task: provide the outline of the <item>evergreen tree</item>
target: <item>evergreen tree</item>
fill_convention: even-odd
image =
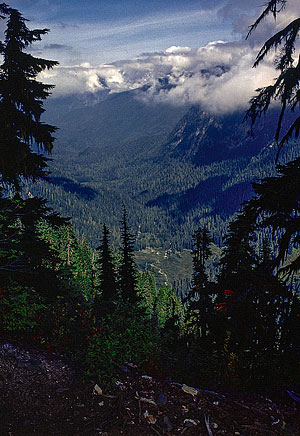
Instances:
[[[286,344],[283,339],[287,324],[290,324],[290,316],[293,311],[294,297],[294,291],[288,291],[287,283],[283,282],[279,272],[296,272],[298,268],[298,259],[282,268],[278,268],[285,261],[289,250],[298,240],[298,209],[297,202],[291,201],[290,191],[297,192],[296,187],[290,185],[290,173],[293,172],[297,181],[297,166],[296,161],[281,168],[282,174],[289,177],[282,176],[264,179],[260,184],[256,183],[252,185],[257,196],[246,203],[234,222],[230,226],[230,230],[226,240],[227,246],[221,262],[222,269],[219,279],[219,285],[218,310],[227,314],[229,321],[225,321],[226,329],[231,331],[231,345],[233,349],[241,351],[247,349],[252,352],[251,357],[255,360],[258,352],[273,352],[277,350],[286,351]],[[272,254],[269,245],[265,245],[260,256],[255,250],[255,243],[257,239],[258,232],[267,231],[272,235],[274,246],[279,248]]]
[[[57,260],[55,252],[45,240],[40,237],[39,224],[42,219],[45,219],[54,226],[59,226],[65,221],[57,215],[50,212],[52,211],[46,206],[46,201],[36,198],[29,199],[25,201],[20,198],[15,197],[14,199],[4,198],[0,198],[0,280],[2,284],[8,283],[13,280],[23,285],[32,286],[40,293],[49,298],[55,297],[61,290],[54,267]]]
[[[155,311],[155,307],[157,302],[157,298],[158,292],[156,284],[156,279],[153,270],[147,270],[143,272],[139,272],[137,279],[137,288],[138,294],[141,299],[146,312],[152,316]]]
[[[38,224],[39,235],[49,246],[55,254],[55,262],[47,266],[56,271],[64,287],[69,290],[72,296],[80,299],[84,298],[87,302],[91,302],[93,291],[93,257],[91,249],[85,236],[79,243],[78,237],[74,231],[72,225],[68,224],[53,227],[45,220]]]
[[[26,25],[26,21],[20,12],[2,3],[0,11],[4,13],[7,23],[4,41],[0,43],[0,53],[3,58],[3,62],[0,66],[0,167],[1,183],[8,183],[19,192],[22,179],[28,179],[35,180],[39,178],[44,178],[47,174],[46,169],[47,159],[42,153],[33,151],[33,146],[37,146],[41,152],[51,152],[54,139],[53,134],[57,128],[39,121],[43,111],[43,100],[48,97],[53,86],[44,84],[36,80],[36,76],[42,71],[54,67],[57,62],[34,57],[25,51],[33,42],[41,40],[41,36],[47,33],[49,29],[40,29],[30,30]]]
[[[228,232],[225,241],[226,247],[224,253],[220,262],[221,270],[219,281],[226,287],[232,287],[237,288],[239,285],[237,280],[241,279],[243,283],[248,280],[249,274],[251,275],[252,268],[256,265],[257,261],[254,246],[254,231],[256,228],[256,221],[258,214],[256,208],[253,207],[253,202],[248,202],[238,214],[235,220],[230,223]]]
[[[194,248],[192,252],[193,260],[193,286],[191,292],[188,296],[189,300],[193,299],[189,306],[190,311],[198,313],[198,317],[197,324],[200,330],[200,337],[206,337],[208,333],[211,314],[213,310],[212,298],[210,288],[205,270],[205,262],[211,254],[210,244],[213,242],[208,232],[205,228],[199,227],[193,236]]]
[[[119,269],[119,285],[122,297],[126,301],[133,303],[137,302],[139,298],[138,298],[136,290],[136,267],[134,259],[134,248],[135,238],[131,233],[127,221],[127,212],[125,206],[123,206],[123,217],[121,223],[121,239],[122,243],[121,250],[121,263]]]
[[[113,257],[109,245],[109,230],[105,223],[103,226],[103,236],[101,241],[101,245],[98,247],[99,257],[96,263],[97,270],[99,271],[98,280],[99,280],[99,284],[96,289],[100,295],[96,295],[96,299],[95,304],[101,304],[101,301],[108,302],[116,301],[118,296],[117,291],[116,271],[116,267],[113,261]]]
[[[199,227],[193,237],[194,247],[192,252],[193,264],[193,281],[192,296],[201,297],[201,289],[205,288],[207,284],[207,277],[205,271],[205,263],[208,258],[211,254],[210,244],[213,242],[208,232],[205,228]]]
[[[299,90],[300,72],[300,61],[298,48],[296,45],[300,30],[300,17],[294,19],[285,27],[266,41],[257,56],[253,67],[256,67],[260,64],[268,53],[273,49],[275,50],[280,46],[280,51],[275,60],[275,65],[279,74],[272,85],[257,89],[258,95],[252,98],[250,107],[245,117],[250,119],[253,125],[257,119],[267,112],[272,101],[280,100],[281,110],[275,135],[276,142],[280,137],[282,124],[286,111],[294,111],[299,108],[300,98]],[[271,0],[267,2],[266,7],[262,13],[251,27],[247,37],[252,33],[268,14],[272,14],[276,21],[277,14],[285,8],[287,0]],[[284,144],[289,141],[293,134],[298,138],[300,130],[300,116],[297,116],[287,131],[280,140],[278,154]]]
[[[264,271],[265,282],[269,280],[268,287],[268,296],[263,306],[265,314],[269,314],[269,322],[273,318],[273,324],[277,322],[277,347],[282,350],[287,349],[288,342],[283,338],[289,336],[288,332],[291,325],[294,325],[296,309],[299,303],[298,283],[293,281],[300,268],[299,255],[291,262],[286,262],[288,255],[292,249],[299,247],[299,176],[300,158],[283,166],[278,166],[279,176],[266,178],[259,184],[253,185],[258,197],[252,200],[252,204],[256,208],[257,220],[260,228],[266,229],[270,228],[278,249],[269,261],[263,261],[257,270]],[[251,104],[245,118],[251,118],[252,126],[261,115],[267,112],[272,101],[279,100],[281,105],[281,110],[275,135],[275,140],[279,142],[277,158],[283,145],[289,141],[293,134],[298,138],[300,130],[300,116],[297,116],[282,137],[281,133],[284,117],[287,112],[292,113],[299,109],[300,97],[299,91],[300,75],[300,65],[299,48],[296,43],[300,30],[300,18],[298,17],[289,22],[285,27],[266,41],[257,56],[254,67],[257,67],[271,50],[280,47],[280,51],[275,60],[275,66],[279,74],[273,84],[257,90],[259,94],[251,99]],[[274,18],[283,10],[288,2],[287,0],[270,0],[261,14],[251,27],[248,36],[252,33],[268,14],[273,14]],[[299,339],[293,343],[294,349],[299,349]],[[286,274],[285,288],[281,280],[282,274]]]
[[[54,139],[52,135],[56,128],[40,121],[43,111],[43,100],[48,97],[53,86],[44,84],[36,80],[37,75],[45,69],[53,67],[57,62],[36,58],[25,51],[33,42],[41,40],[41,36],[47,33],[47,29],[29,30],[23,17],[20,12],[1,2],[0,6],[1,18],[6,20],[5,40],[0,43],[0,53],[2,62],[0,66],[0,212],[0,220],[5,220],[1,223],[0,249],[4,248],[8,257],[6,263],[12,267],[15,275],[27,274],[26,279],[31,276],[31,280],[38,281],[38,273],[44,258],[44,264],[49,254],[49,250],[38,236],[37,225],[40,219],[45,219],[54,224],[58,224],[59,220],[57,215],[52,213],[50,209],[46,207],[44,200],[36,198],[22,200],[19,194],[23,181],[47,177],[46,171],[47,159],[41,152],[51,152]],[[14,200],[3,198],[3,190],[7,186],[16,192]],[[3,230],[8,223],[14,231],[14,244],[18,246],[17,253],[11,244],[11,235]],[[47,274],[42,274],[39,279],[44,280]],[[13,255],[14,260],[13,265],[10,261]],[[9,245],[10,254],[6,252]],[[39,151],[33,151],[36,146]]]
[[[82,294],[87,301],[92,301],[93,291],[93,256],[92,251],[87,239],[84,234],[79,243],[76,258],[76,279],[79,284],[80,289]]]

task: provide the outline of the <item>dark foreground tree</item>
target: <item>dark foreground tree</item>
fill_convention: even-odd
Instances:
[[[193,260],[193,288],[188,296],[190,301],[189,310],[198,314],[197,319],[197,324],[201,338],[205,338],[208,334],[210,321],[213,310],[212,298],[205,268],[205,264],[211,253],[210,248],[212,241],[207,229],[199,227],[193,236],[194,247],[192,252]]]
[[[100,245],[97,250],[99,253],[99,257],[96,263],[96,267],[99,272],[98,279],[99,283],[96,289],[95,302],[95,307],[97,314],[102,305],[108,302],[112,302],[117,300],[117,291],[116,270],[116,266],[113,261],[111,250],[109,246],[109,230],[105,224],[103,226],[103,236]]]
[[[260,379],[274,386],[278,379],[285,383],[297,380],[299,369],[299,334],[299,322],[297,318],[299,310],[299,280],[296,275],[300,269],[299,259],[296,254],[299,246],[299,189],[300,165],[298,159],[290,164],[278,166],[278,176],[267,178],[253,185],[256,196],[246,203],[230,227],[226,242],[227,246],[222,261],[222,270],[219,280],[219,297],[217,306],[221,319],[218,338],[223,345],[222,355],[227,357],[226,365],[232,370],[234,363],[239,367],[239,375],[253,383]],[[277,159],[282,146],[294,135],[298,137],[300,129],[300,117],[296,118],[285,134],[281,135],[282,124],[285,113],[298,110],[300,99],[299,87],[300,79],[300,65],[296,53],[296,40],[300,27],[300,17],[268,40],[258,54],[254,66],[257,67],[271,49],[281,47],[275,62],[279,75],[274,84],[258,90],[258,95],[251,100],[251,105],[246,115],[253,123],[263,114],[267,112],[272,101],[280,100],[281,108],[275,139],[279,144]],[[275,17],[286,5],[286,0],[272,0],[267,3],[266,8],[251,28],[249,34],[256,28],[270,12]],[[273,252],[260,254],[258,241],[267,237],[272,243]]]
[[[40,119],[43,112],[43,100],[48,97],[53,86],[44,84],[36,80],[37,75],[44,70],[52,68],[57,62],[34,57],[25,51],[33,42],[41,40],[41,36],[47,33],[49,29],[41,29],[29,30],[25,20],[20,12],[2,3],[0,9],[3,18],[7,19],[4,42],[0,42],[0,53],[4,59],[0,67],[0,184],[8,183],[19,192],[22,180],[35,180],[39,178],[44,178],[47,174],[46,169],[47,159],[41,152],[51,152],[54,139],[53,134],[57,128],[44,123]],[[38,151],[34,151],[32,147],[37,147]]]
[[[211,254],[210,246],[212,242],[212,240],[208,232],[205,228],[199,227],[193,236],[193,242],[194,247],[192,252],[193,260],[193,288],[196,292],[200,292],[201,287],[205,286],[207,283],[207,277],[205,273],[205,263],[208,258]]]
[[[47,33],[48,29],[34,30],[29,30],[21,13],[1,2],[0,7],[1,18],[6,20],[5,38],[0,43],[0,52],[2,62],[0,66],[0,254],[1,260],[2,282],[11,278],[19,279],[21,283],[30,283],[39,288],[49,288],[51,280],[47,280],[44,265],[48,260],[50,253],[44,241],[40,239],[37,230],[37,224],[40,219],[45,219],[54,225],[64,222],[46,206],[45,200],[36,198],[21,199],[20,192],[23,181],[46,177],[47,158],[41,152],[51,152],[54,139],[52,135],[56,128],[41,122],[40,118],[43,112],[43,100],[48,97],[52,86],[43,84],[36,79],[37,75],[45,69],[53,67],[57,62],[37,58],[26,52],[30,45],[36,41],[41,40],[41,36]],[[5,191],[7,187],[14,191],[16,196],[12,199],[5,197]],[[57,286],[52,279],[53,289],[54,294],[58,292]],[[40,286],[43,279],[47,285]]]
[[[275,59],[276,70],[280,73],[272,85],[257,89],[258,95],[252,98],[250,107],[246,114],[246,118],[250,118],[253,125],[257,119],[267,112],[272,101],[280,101],[281,111],[275,136],[276,142],[280,139],[278,153],[279,153],[283,145],[295,134],[296,139],[299,135],[300,129],[300,116],[296,114],[294,120],[284,135],[280,138],[282,123],[285,115],[286,111],[298,112],[300,101],[299,83],[300,79],[300,65],[299,48],[296,44],[300,30],[300,17],[290,22],[288,25],[267,40],[257,55],[254,67],[257,67],[271,51],[280,48],[280,52]],[[275,20],[278,13],[283,10],[288,2],[285,0],[272,0],[267,3],[266,7],[255,23],[251,27],[248,36],[252,33],[268,14],[272,14]]]
[[[136,268],[134,258],[134,245],[135,239],[133,235],[132,235],[128,226],[127,217],[127,212],[125,206],[123,206],[123,215],[121,223],[121,238],[122,242],[121,251],[121,263],[119,269],[119,285],[122,297],[123,297],[124,301],[129,301],[130,303],[134,303],[138,301],[138,298],[136,290]]]

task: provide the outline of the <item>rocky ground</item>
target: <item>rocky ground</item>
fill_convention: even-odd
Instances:
[[[187,436],[300,436],[300,421],[299,398],[291,392],[282,391],[281,396],[254,395],[239,393],[218,392],[195,388],[141,374],[133,364],[127,363],[121,370],[119,379],[110,391],[103,391],[100,382],[90,381],[83,382],[80,374],[71,362],[61,356],[29,346],[21,345],[13,341],[1,340],[0,345],[0,436],[77,436],[81,435],[124,436],[182,435]]]

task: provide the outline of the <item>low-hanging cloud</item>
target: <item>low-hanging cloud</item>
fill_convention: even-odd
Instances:
[[[189,103],[194,104],[199,103],[206,111],[214,113],[230,112],[247,107],[249,99],[254,95],[256,89],[272,82],[275,74],[272,59],[267,60],[263,65],[256,69],[252,68],[256,53],[247,42],[236,42],[228,43],[221,41],[215,41],[197,49],[186,47],[173,46],[161,52],[144,54],[133,59],[95,66],[85,63],[75,66],[67,67],[63,66],[42,73],[42,80],[56,85],[55,96],[75,93],[96,92],[102,89],[107,89],[112,93],[125,91],[139,88],[143,88],[144,92],[139,94],[145,103],[156,101],[168,103],[176,105]]]
[[[184,103],[201,104],[202,108],[208,112],[215,113],[233,112],[237,110],[246,109],[250,98],[255,94],[255,90],[272,82],[275,73],[272,61],[267,62],[259,68],[255,69],[252,68],[255,57],[255,52],[250,47],[243,43],[231,43],[215,42],[198,49],[190,60],[191,70],[179,73],[178,67],[173,69],[173,77],[171,72],[169,84],[175,84],[169,89],[161,90],[158,92],[152,87],[148,92],[153,94],[153,98],[158,100],[171,102],[174,104]]]

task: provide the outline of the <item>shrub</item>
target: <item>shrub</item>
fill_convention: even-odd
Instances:
[[[112,314],[107,316],[100,321],[98,327],[89,337],[86,359],[87,373],[99,378],[103,386],[108,386],[115,380],[120,368],[125,361],[132,361],[142,366],[152,357],[159,351],[158,340],[154,331],[150,320],[140,309],[124,305],[120,305],[118,309]]]
[[[91,330],[93,323],[91,316],[91,310],[87,307],[74,299],[70,300],[58,295],[55,302],[47,306],[47,309],[40,313],[39,325],[35,339],[40,343],[50,349],[58,349],[59,351],[79,358],[83,355],[86,348],[86,333]]]
[[[46,307],[43,302],[40,296],[38,296],[34,289],[13,284],[5,288],[0,288],[0,327],[3,332],[7,332],[14,333],[12,332],[25,333],[32,332],[34,328],[36,328],[38,324],[39,313]]]

